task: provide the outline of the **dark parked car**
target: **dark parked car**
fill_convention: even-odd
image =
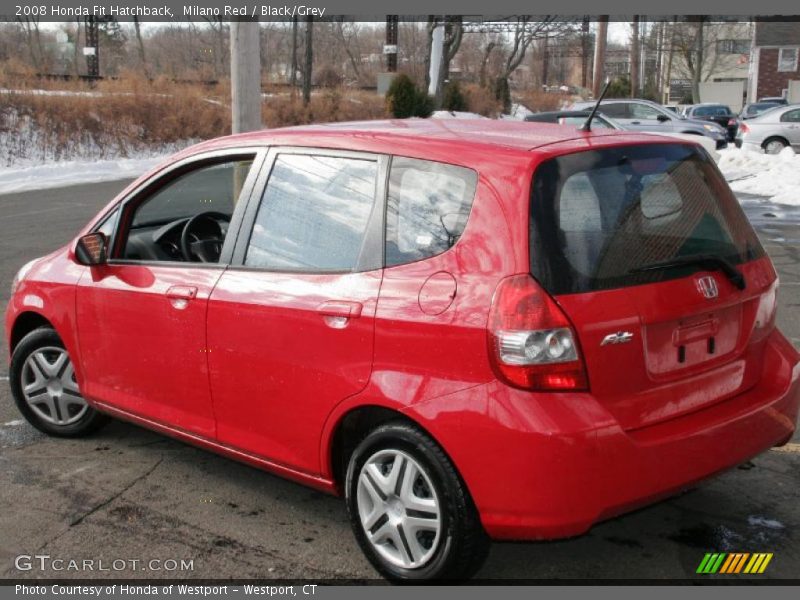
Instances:
[[[781,106],[781,104],[774,102],[758,102],[745,105],[742,110],[739,116],[740,120],[750,119],[758,116],[771,109]]]
[[[685,118],[712,121],[726,128],[729,142],[735,139],[738,126],[738,119],[736,114],[727,105],[711,103],[704,103],[688,107],[684,113]]]
[[[788,103],[787,99],[783,97],[766,97],[759,100],[761,102],[769,102],[781,105],[787,105]]]

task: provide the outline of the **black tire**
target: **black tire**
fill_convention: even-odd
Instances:
[[[392,582],[412,583],[429,580],[464,580],[475,574],[488,556],[490,541],[481,524],[478,513],[466,487],[448,457],[436,442],[418,428],[405,422],[392,422],[377,427],[367,435],[351,455],[348,465],[345,488],[348,514],[357,540],[362,550],[378,572]],[[440,506],[441,527],[437,545],[431,557],[418,568],[404,568],[392,563],[380,554],[369,540],[360,519],[357,495],[359,478],[365,463],[379,452],[388,450],[399,451],[412,458],[422,467],[433,486]]]
[[[51,436],[64,437],[79,437],[87,435],[97,430],[106,424],[109,418],[89,406],[83,414],[77,421],[64,425],[60,425],[48,422],[33,410],[25,399],[23,392],[23,373],[26,362],[31,355],[44,348],[60,348],[66,350],[62,341],[55,331],[50,328],[43,327],[35,330],[26,335],[18,344],[13,352],[10,365],[9,380],[13,397],[19,410],[26,420],[35,428]]]
[[[762,149],[767,153],[767,148],[771,142],[777,142],[781,143],[784,149],[790,145],[786,139],[779,136],[773,136],[766,139],[762,144]]]

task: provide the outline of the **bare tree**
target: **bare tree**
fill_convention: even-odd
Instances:
[[[150,76],[146,59],[145,48],[141,32],[139,20],[137,16],[133,16],[133,21],[137,43],[139,58],[143,72],[146,77]]]
[[[304,105],[308,105],[311,98],[311,91],[313,60],[313,17],[309,16],[306,21],[305,32],[305,62],[303,72],[303,88],[302,92]]]
[[[335,23],[334,32],[347,56],[357,82],[361,83],[361,56],[359,40],[360,25],[356,22],[346,22],[342,19],[338,19]]]
[[[39,17],[26,17],[17,20],[23,24],[26,36],[26,42],[32,64],[37,71],[41,71],[43,66],[44,56],[39,25]]]
[[[298,61],[297,57],[298,51],[298,39],[299,35],[298,28],[298,17],[294,16],[292,20],[292,40],[291,47],[290,70],[289,83],[292,88],[292,92],[294,95],[294,91],[297,81]]]

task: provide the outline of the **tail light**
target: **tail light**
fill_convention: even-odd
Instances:
[[[730,118],[727,125],[730,127],[735,126],[737,123],[737,119],[735,118]]]
[[[495,371],[502,380],[513,386],[528,390],[543,391],[579,391],[588,389],[588,380],[584,364],[580,357],[576,337],[567,317],[551,297],[528,275],[516,275],[503,280],[495,292],[489,317],[488,330],[489,352]]]
[[[779,281],[777,278],[768,289],[760,296],[755,321],[755,329],[762,331],[771,331],[774,326],[777,309],[777,296],[779,285]]]
[[[750,129],[749,130],[749,126],[745,123],[743,121],[739,127],[739,131],[742,133],[748,133]]]

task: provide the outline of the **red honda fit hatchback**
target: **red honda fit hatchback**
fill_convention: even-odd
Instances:
[[[777,273],[718,170],[699,146],[666,138],[614,132],[586,133],[559,126],[501,122],[412,120],[304,127],[234,136],[193,146],[129,186],[69,245],[20,269],[7,313],[11,387],[20,410],[33,425],[50,434],[73,437],[95,430],[110,416],[126,419],[329,492],[344,494],[357,540],[374,567],[391,579],[467,577],[480,567],[491,539],[548,539],[582,534],[594,523],[669,495],[791,439],[800,397],[798,353],[775,327]]]

